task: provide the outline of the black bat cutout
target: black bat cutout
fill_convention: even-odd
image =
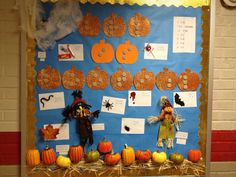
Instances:
[[[48,98],[44,98],[44,97],[40,99],[40,102],[43,106],[43,108],[45,104],[44,101],[47,102],[53,97],[55,96],[53,95],[49,95]]]
[[[185,105],[184,101],[182,101],[179,95],[179,94],[176,93],[174,97],[175,97],[175,103],[181,106],[185,106]]]
[[[130,131],[130,127],[126,126],[124,126],[124,129],[129,132]]]

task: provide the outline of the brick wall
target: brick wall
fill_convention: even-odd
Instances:
[[[227,10],[220,6],[219,0],[217,0],[216,17],[215,52],[214,65],[214,80],[213,103],[213,120],[212,124],[213,130],[236,130],[236,10]],[[18,11],[11,10],[15,4],[15,0],[0,0],[0,132],[9,132],[14,134],[20,131],[19,124],[19,55],[19,37],[20,37],[18,29],[19,23],[19,16]],[[211,162],[211,177],[231,177],[236,176],[236,169],[235,171],[236,162],[225,162],[221,163],[217,162]],[[19,167],[15,165],[11,166],[0,166],[0,176],[7,177],[19,176]],[[18,143],[19,146],[19,141],[8,141],[4,143],[5,145],[9,144],[13,146]],[[1,158],[5,154],[0,154]],[[14,150],[12,154],[17,153]],[[1,148],[4,146],[0,144]],[[17,164],[15,161],[13,164]]]

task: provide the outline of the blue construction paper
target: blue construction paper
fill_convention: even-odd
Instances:
[[[85,75],[91,70],[98,66],[108,72],[109,76],[120,67],[131,72],[133,76],[144,67],[153,72],[157,75],[164,67],[168,67],[170,71],[175,71],[178,75],[186,70],[184,68],[189,68],[199,74],[202,69],[200,63],[202,58],[200,54],[202,49],[201,45],[202,41],[201,37],[202,31],[201,27],[202,23],[201,17],[202,13],[201,8],[168,7],[164,6],[160,7],[152,6],[140,6],[136,5],[132,6],[126,5],[112,5],[108,4],[102,5],[97,3],[93,5],[87,4],[81,6],[83,13],[90,12],[100,18],[101,24],[105,18],[113,13],[123,17],[127,25],[130,18],[136,13],[140,13],[144,16],[148,17],[151,23],[151,30],[148,36],[135,38],[130,36],[127,28],[124,36],[117,38],[106,37],[102,29],[98,37],[82,37],[79,32],[75,32],[58,41],[57,44],[84,44],[84,61],[63,62],[59,62],[57,57],[58,53],[57,45],[52,49],[47,50],[47,57],[45,62],[41,62],[36,57],[36,71],[42,70],[47,64],[57,69],[63,74],[65,70],[71,69],[71,66],[76,66],[77,69],[84,71]],[[153,151],[159,150],[164,151],[164,148],[158,148],[156,145],[158,130],[161,122],[151,125],[145,125],[145,134],[141,135],[129,135],[121,134],[121,123],[122,117],[131,118],[142,118],[146,119],[150,116],[155,115],[159,115],[161,108],[159,104],[159,100],[161,96],[167,96],[173,104],[173,92],[180,91],[178,87],[171,91],[160,91],[156,86],[152,91],[152,107],[128,107],[128,91],[114,91],[110,85],[104,90],[95,91],[90,89],[86,84],[83,90],[83,98],[92,106],[91,111],[101,109],[102,99],[103,96],[109,96],[127,99],[125,114],[123,115],[107,113],[100,113],[99,119],[95,119],[95,123],[105,123],[105,131],[94,131],[94,144],[91,146],[86,146],[85,152],[91,148],[95,149],[99,141],[105,136],[107,140],[112,141],[114,152],[120,152],[123,148],[124,144],[131,146],[136,150],[140,149],[142,150],[149,149]],[[98,43],[100,39],[105,39],[106,42],[111,44],[115,50],[119,44],[129,40],[138,47],[139,53],[137,62],[132,65],[127,65],[119,64],[114,57],[113,62],[106,64],[97,64],[92,61],[90,53],[91,48],[94,43]],[[173,20],[174,16],[196,17],[196,53],[172,53],[173,27]],[[186,156],[189,149],[195,149],[199,148],[198,142],[199,138],[198,134],[199,128],[199,112],[200,94],[199,87],[197,91],[198,105],[196,108],[187,108],[175,109],[185,120],[180,130],[188,133],[187,145],[179,145],[174,143],[174,149],[167,149],[167,153],[178,152]],[[62,122],[63,116],[61,115],[62,109],[42,111],[39,111],[38,94],[52,92],[63,91],[65,95],[65,104],[70,105],[73,101],[73,97],[71,96],[72,90],[67,90],[62,85],[59,89],[42,90],[37,84],[35,88],[36,106],[37,110],[36,115],[37,120],[35,133],[36,137],[36,145],[39,150],[44,149],[46,142],[43,141],[39,130],[45,124],[53,124]],[[168,43],[168,60],[144,60],[144,43]],[[48,141],[49,146],[55,148],[56,145],[63,144],[75,145],[80,143],[76,129],[76,120],[72,120],[70,123],[70,140]],[[134,85],[130,90],[135,90]]]

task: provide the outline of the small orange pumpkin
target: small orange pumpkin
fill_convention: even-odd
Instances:
[[[171,71],[170,72],[168,68],[164,68],[163,71],[159,72],[156,77],[156,86],[161,90],[171,90],[175,89],[175,88],[177,84],[177,76],[175,72]]]
[[[40,154],[38,150],[36,149],[29,149],[26,154],[26,161],[28,166],[30,167],[34,167],[38,165],[39,163],[40,165]]]
[[[126,30],[126,25],[124,19],[122,17],[118,17],[115,13],[112,13],[112,15],[107,17],[106,19],[105,17],[104,24],[104,32],[106,36],[111,37],[120,37],[124,35]]]
[[[84,155],[83,147],[79,145],[77,146],[71,146],[69,150],[69,156],[71,160],[73,163],[77,163],[77,162],[81,161]]]
[[[188,160],[195,163],[199,161],[201,159],[202,155],[202,154],[200,150],[195,150],[191,149],[190,151],[189,149],[188,156]]]
[[[186,68],[185,72],[181,73],[178,78],[178,85],[180,89],[180,90],[185,91],[193,91],[197,89],[199,85],[200,81],[200,79],[197,73],[196,73],[192,71],[188,68]]]
[[[78,28],[79,31],[82,36],[98,36],[100,32],[101,28],[101,25],[99,20],[98,17],[91,15],[91,13],[87,12],[87,13],[83,18],[81,22],[79,23]]]
[[[114,90],[129,90],[132,86],[133,81],[131,73],[129,71],[125,71],[121,68],[119,68],[118,71],[114,72],[111,77],[111,81],[112,87]]]
[[[135,156],[138,161],[142,162],[146,162],[150,160],[152,156],[152,152],[149,150],[141,151],[143,150],[138,150],[135,152]]]
[[[128,145],[126,144],[124,149],[123,149],[121,154],[122,158],[122,161],[124,166],[128,166],[132,164],[135,160],[135,153],[133,148],[132,147],[128,147]]]
[[[46,165],[51,165],[55,163],[56,161],[56,154],[53,148],[49,148],[47,145],[46,148],[43,150],[41,155],[43,163]]]
[[[150,31],[150,22],[147,17],[141,15],[141,14],[138,13],[136,14],[132,17],[130,18],[128,26],[128,30],[130,35],[134,37],[145,36],[147,36]]]
[[[101,70],[100,67],[96,67],[96,68],[90,71],[89,72],[87,78],[87,83],[89,88],[93,90],[102,90],[106,88],[109,84],[109,76],[108,74],[105,70]]]
[[[72,66],[71,70],[69,70],[65,71],[62,77],[62,81],[65,88],[68,89],[76,90],[80,90],[84,87],[85,83],[85,79],[86,80],[83,72],[79,70],[77,70],[75,66]]]
[[[42,89],[54,89],[60,87],[61,83],[61,76],[58,70],[55,69],[48,65],[46,65],[46,67],[38,72],[37,76],[37,80],[38,84],[41,88]]]
[[[113,166],[118,164],[121,159],[121,155],[118,153],[112,154],[114,153],[110,154],[105,154],[104,158],[104,162],[106,165]]]
[[[136,61],[138,57],[138,50],[136,46],[132,44],[131,44],[129,40],[128,40],[124,43],[119,45],[116,50],[116,58],[119,63],[124,64],[134,64]]]
[[[114,56],[114,52],[113,48],[111,44],[105,43],[105,40],[100,40],[100,42],[96,44],[94,44],[92,48],[91,53],[92,58],[95,63],[107,63],[111,62]]]
[[[105,137],[104,137],[103,141],[99,142],[99,143],[97,148],[100,154],[104,154],[109,153],[112,151],[112,144],[109,140],[108,142]]]

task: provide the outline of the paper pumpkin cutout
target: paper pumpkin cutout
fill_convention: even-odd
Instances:
[[[132,44],[131,44],[129,40],[128,40],[124,43],[119,45],[116,50],[116,58],[119,63],[124,64],[134,64],[136,62],[138,55],[138,51],[136,46]]]
[[[101,25],[99,20],[98,17],[92,15],[91,13],[87,12],[87,13],[83,18],[81,22],[79,23],[78,28],[79,31],[82,36],[98,36],[99,34],[101,29]]]
[[[161,90],[172,90],[176,87],[177,83],[177,76],[175,72],[171,71],[168,70],[168,68],[164,68],[163,71],[159,72],[157,76],[156,77],[156,86]]]
[[[145,69],[147,68],[143,68],[141,71],[137,72],[134,78],[134,85],[137,90],[152,90],[154,88],[155,84],[155,76],[153,72],[149,72]]]
[[[42,134],[43,139],[46,140],[51,140],[56,139],[56,135],[60,134],[59,133],[59,128],[55,128],[50,124],[45,127],[46,128],[41,128],[40,130]]]
[[[129,71],[125,71],[121,68],[119,68],[118,71],[114,72],[111,77],[111,84],[113,89],[116,90],[129,90],[132,86],[132,82],[133,82],[131,73]]]
[[[65,88],[68,89],[76,90],[80,90],[84,87],[85,83],[85,79],[86,80],[83,72],[79,70],[77,70],[75,66],[72,66],[71,70],[66,70],[63,75],[62,78],[62,82]]]
[[[91,54],[92,58],[95,63],[107,63],[111,62],[114,56],[114,51],[112,45],[108,43],[107,42],[106,44],[104,39],[102,40],[100,40],[100,42],[96,44],[94,44],[91,50]]]
[[[112,15],[107,17],[106,19],[105,17],[104,24],[104,32],[106,36],[111,37],[120,37],[124,35],[126,30],[126,25],[124,19],[122,17],[118,17],[115,13],[112,13]]]
[[[178,87],[179,85],[180,90],[185,91],[193,91],[197,89],[199,85],[200,81],[200,79],[197,73],[196,73],[192,71],[188,68],[184,71],[186,72],[182,72],[179,76],[177,81],[178,83]]]
[[[147,17],[141,15],[141,14],[138,13],[136,14],[132,17],[130,19],[128,25],[128,30],[130,35],[134,37],[148,36],[147,35],[149,34],[150,30],[150,22]]]
[[[100,67],[97,67],[93,70],[92,70],[88,73],[87,80],[88,87],[93,90],[102,90],[106,88],[108,86],[109,82],[109,77],[108,73],[104,70],[101,70]]]
[[[46,65],[46,67],[38,72],[37,76],[37,80],[38,84],[41,89],[54,89],[60,87],[61,83],[61,77],[59,71],[55,69],[48,65]]]

